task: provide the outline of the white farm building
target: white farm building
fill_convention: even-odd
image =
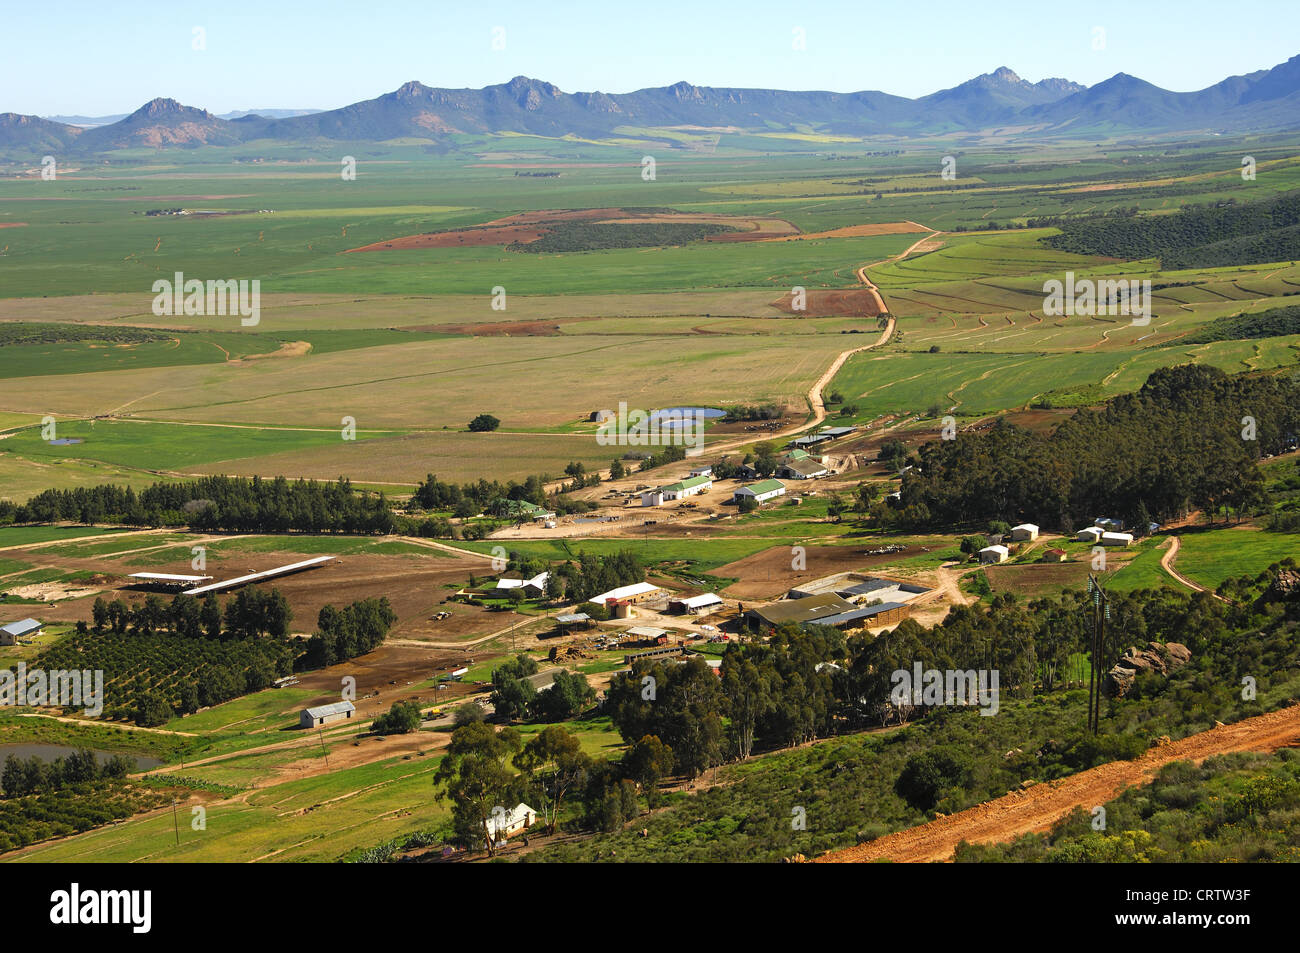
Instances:
[[[751,484],[742,486],[734,491],[733,498],[737,503],[745,497],[752,497],[756,502],[761,503],[785,494],[786,488],[779,480],[770,479]]]

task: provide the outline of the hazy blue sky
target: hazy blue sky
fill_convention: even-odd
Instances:
[[[1174,90],[1200,89],[1230,75],[1271,67],[1300,52],[1300,1],[1256,0],[1240,5],[1207,0],[1056,3],[1052,0],[792,2],[709,0],[563,0],[444,2],[426,0],[195,2],[184,0],[66,0],[57,4],[7,2],[0,48],[0,110],[34,114],[104,114],[130,111],[157,95],[219,112],[250,107],[332,108],[385,93],[414,78],[432,86],[479,87],[523,74],[553,82],[564,90],[621,92],[685,80],[701,85],[848,90],[877,89],[914,98],[1006,64],[1031,81],[1057,75],[1090,85],[1122,71]],[[505,28],[505,50],[492,50],[493,27]],[[792,49],[795,27],[805,30],[806,51]],[[205,30],[206,50],[193,49],[195,26]],[[1104,49],[1092,48],[1096,27],[1105,29]]]

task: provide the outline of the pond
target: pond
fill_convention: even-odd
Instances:
[[[79,749],[72,746],[36,743],[18,743],[16,744],[0,744],[0,764],[11,755],[21,759],[37,757],[46,762],[51,762],[57,758],[70,755]],[[163,765],[162,760],[145,756],[127,754],[136,760],[136,770],[144,770]],[[105,763],[113,756],[114,752],[94,750],[97,761],[101,764]]]

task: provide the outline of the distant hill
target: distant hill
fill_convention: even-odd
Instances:
[[[118,122],[85,130],[76,143],[82,150],[104,151],[121,148],[214,145],[229,145],[243,141],[238,128],[204,110],[184,106],[172,99],[156,98]]]
[[[1127,259],[1159,258],[1163,269],[1170,270],[1219,265],[1249,264],[1300,259],[1300,189],[1261,202],[1239,203],[1230,200],[1220,204],[1192,206],[1167,216],[1143,216],[1109,215],[1063,224],[1060,233],[1044,239],[1045,244],[1062,251]]]
[[[266,139],[285,142],[378,141],[409,137],[443,142],[458,134],[522,133],[549,136],[610,137],[621,127],[691,126],[766,131],[811,129],[844,136],[892,135],[909,136],[970,132],[1001,128],[1023,138],[1080,137],[1119,132],[1171,133],[1194,132],[1242,133],[1300,129],[1300,55],[1271,69],[1228,78],[1200,92],[1170,92],[1123,72],[1090,88],[1056,77],[1029,84],[1006,66],[915,100],[873,90],[848,93],[695,86],[686,82],[620,94],[593,92],[566,93],[550,83],[522,76],[480,89],[437,89],[413,81],[378,97],[327,111],[272,109],[228,113],[222,117],[160,97],[119,120],[96,125],[85,117],[64,117],[90,127],[10,114],[0,126],[0,151],[60,148],[94,152],[129,147],[188,147]]]

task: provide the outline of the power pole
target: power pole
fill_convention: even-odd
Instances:
[[[179,846],[179,829],[178,824],[177,803],[174,796],[172,800],[173,802],[174,828],[176,846]]]
[[[1106,643],[1105,638],[1105,625],[1110,616],[1110,604],[1108,595],[1095,577],[1089,574],[1088,590],[1093,602],[1093,620],[1090,650],[1089,705],[1088,718],[1088,728],[1094,735],[1099,732],[1100,709],[1103,684],[1102,672],[1104,668]]]

